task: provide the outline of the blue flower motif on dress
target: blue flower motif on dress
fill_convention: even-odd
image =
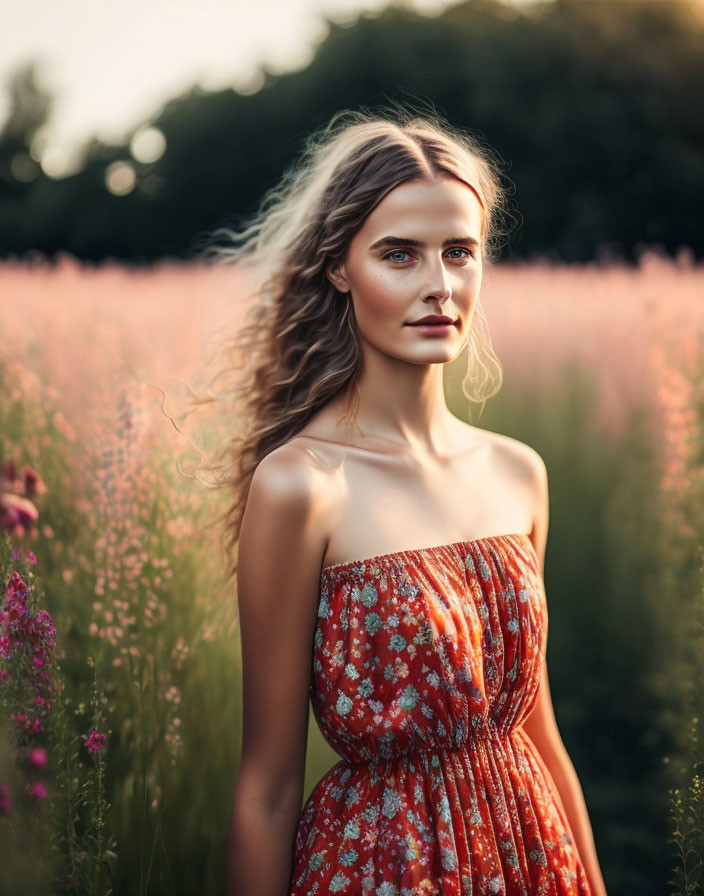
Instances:
[[[380,813],[379,806],[371,804],[373,805],[367,805],[360,813],[360,817],[365,821],[373,823],[376,822]]]
[[[401,809],[401,801],[398,793],[393,788],[386,788],[383,797],[383,807],[382,811],[385,816],[392,819]]]
[[[447,824],[451,823],[451,818],[449,802],[446,793],[444,793],[441,798],[438,804],[437,809],[439,817]]]
[[[395,885],[390,882],[386,881],[381,884],[376,890],[376,896],[398,896],[398,889]]]
[[[419,646],[432,644],[434,639],[433,631],[427,620],[422,620],[419,625],[416,633],[413,639],[413,643]]]
[[[456,867],[456,857],[453,851],[445,847],[441,848],[441,859],[442,867],[446,870],[454,870]]]
[[[346,665],[345,669],[345,673],[350,679],[355,680],[358,678],[360,673],[354,664],[350,662]]]
[[[399,651],[403,650],[406,646],[406,642],[405,638],[401,635],[395,634],[390,639],[389,644],[390,648]]]
[[[346,825],[344,831],[344,839],[358,839],[360,835],[360,829],[358,821],[355,819],[351,819]]]
[[[491,571],[487,562],[484,556],[480,554],[478,559],[479,571],[482,578],[486,580],[491,580]]]
[[[353,702],[345,693],[340,693],[337,700],[336,709],[339,714],[344,715],[350,712],[353,706]]]
[[[338,871],[331,880],[329,886],[331,892],[340,892],[347,888],[350,882],[349,878],[345,876],[343,872]]]
[[[358,686],[357,691],[362,697],[367,698],[373,693],[374,687],[370,678],[365,678]]]
[[[353,591],[353,599],[359,600],[368,610],[378,602],[378,593],[375,585],[371,582],[366,582],[361,591],[356,585]]]
[[[417,704],[419,698],[419,694],[412,684],[409,684],[405,689],[399,701],[400,708],[406,711],[410,711],[414,709]]]
[[[476,569],[473,556],[471,551],[464,557],[463,564],[467,572],[476,573]]]
[[[319,869],[323,865],[324,853],[320,852],[316,852],[311,855],[309,861],[308,866],[310,870],[315,871]]]
[[[440,678],[436,671],[431,671],[427,673],[426,679],[429,685],[437,689],[440,684]]]
[[[365,626],[368,632],[372,635],[376,634],[383,626],[382,620],[378,613],[367,613],[365,617]]]

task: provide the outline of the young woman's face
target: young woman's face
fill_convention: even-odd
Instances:
[[[396,187],[379,203],[353,238],[342,263],[328,266],[328,277],[340,291],[350,292],[360,336],[381,352],[416,363],[436,363],[452,360],[461,351],[469,336],[473,313],[480,289],[482,275],[481,234],[483,210],[474,192],[466,184],[448,176],[436,181],[411,181]],[[451,323],[439,326],[417,326],[416,322],[429,315],[447,316]]]

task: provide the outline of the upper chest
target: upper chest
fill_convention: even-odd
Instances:
[[[325,520],[326,542],[323,565],[337,564],[352,558],[368,556],[420,546],[455,542],[493,533],[531,531],[534,512],[534,499],[524,460],[516,450],[489,434],[483,438],[458,443],[453,452],[441,460],[430,462],[348,449],[339,453],[327,450],[321,458],[319,444],[313,448],[323,462],[326,506],[321,518]]]

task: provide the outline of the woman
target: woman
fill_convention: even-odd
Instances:
[[[237,462],[230,531],[239,548],[236,568],[243,665],[243,737],[228,845],[228,892],[241,896],[476,894],[605,896],[582,789],[555,725],[545,662],[548,618],[542,576],[548,521],[547,477],[540,455],[522,442],[462,422],[447,409],[442,368],[467,348],[469,398],[482,402],[497,390],[501,376],[478,302],[483,270],[493,260],[506,196],[495,164],[473,139],[434,117],[399,108],[379,114],[342,112],[308,142],[304,155],[266,199],[253,223],[217,254],[251,265],[258,288],[253,322],[241,332],[253,375],[241,387],[248,428],[232,445]],[[322,733],[342,757],[316,785],[301,813],[309,696]]]

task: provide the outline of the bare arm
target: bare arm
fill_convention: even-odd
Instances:
[[[321,560],[324,554],[314,490],[313,474],[293,450],[284,445],[263,459],[255,470],[242,523],[238,551],[237,593],[242,649],[243,686],[242,749],[235,787],[227,849],[227,896],[288,896],[296,832],[302,801],[308,721],[308,701]]]
[[[606,890],[596,853],[592,829],[579,779],[560,735],[555,716],[551,697],[546,663],[543,658],[540,684],[535,705],[522,726],[534,744],[557,789],[559,801],[574,836],[576,848],[584,866],[593,896],[606,896]],[[544,576],[544,562],[548,525],[548,507],[549,503],[547,473],[544,463],[537,453],[532,453],[531,472],[537,497],[537,509],[531,538],[540,562],[540,572]]]

